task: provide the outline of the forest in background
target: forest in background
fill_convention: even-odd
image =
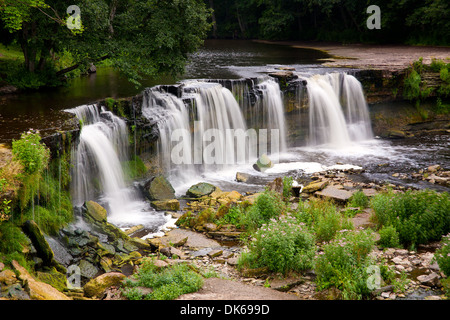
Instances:
[[[419,45],[450,45],[450,2],[446,0],[379,0],[375,1],[359,0],[252,0],[245,1],[239,0],[205,0],[206,5],[213,9],[212,19],[214,24],[208,37],[215,38],[256,39],[285,40],[309,40],[332,41],[347,43],[353,42],[378,43],[401,43]],[[368,29],[366,23],[368,18],[371,14],[366,12],[370,4],[379,6],[381,14],[381,29]]]

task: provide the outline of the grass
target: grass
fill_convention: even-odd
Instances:
[[[199,290],[203,284],[203,277],[189,265],[184,263],[161,268],[156,267],[153,259],[146,259],[139,268],[138,272],[134,274],[135,281],[129,280],[125,282],[123,293],[126,298],[130,300],[172,300],[183,294],[195,292]],[[142,292],[142,287],[149,288],[151,292],[147,293]]]

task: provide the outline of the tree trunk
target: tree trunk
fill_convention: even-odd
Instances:
[[[211,16],[213,24],[213,37],[216,38],[217,38],[217,22],[215,17],[214,6],[213,0],[209,0],[210,7],[213,11]]]
[[[243,38],[245,39],[246,38],[245,33],[245,27],[241,19],[239,12],[238,7],[236,7],[236,11],[238,22],[240,29],[242,37]]]

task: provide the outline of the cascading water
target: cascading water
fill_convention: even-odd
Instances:
[[[160,87],[146,89],[143,106],[143,115],[157,123],[160,135],[158,143],[159,154],[163,165],[169,173],[171,182],[176,186],[197,179],[201,173],[223,170],[236,164],[241,164],[245,162],[252,164],[257,158],[259,153],[267,153],[267,142],[271,143],[271,151],[281,151],[286,149],[283,105],[278,84],[270,79],[260,84],[261,98],[258,102],[258,116],[263,116],[258,128],[271,129],[277,129],[278,134],[273,136],[269,134],[274,142],[264,140],[265,145],[259,144],[256,130],[248,130],[241,107],[232,92],[217,82],[187,81],[183,83],[183,95],[179,97],[162,91]],[[244,101],[242,97],[238,97],[238,101]]]
[[[307,79],[307,91],[309,103],[309,145],[316,145],[327,144],[333,147],[344,147],[349,146],[352,142],[371,139],[373,137],[368,110],[361,85],[357,79],[350,75],[343,73],[334,73],[323,75],[315,75]]]
[[[156,232],[168,222],[169,218],[160,213],[156,213],[147,202],[142,200],[135,189],[127,185],[121,162],[128,160],[128,131],[125,121],[108,111],[98,109],[97,105],[84,105],[73,109],[65,110],[76,115],[82,124],[79,141],[74,150],[72,162],[74,166],[72,177],[72,184],[73,202],[75,206],[80,206],[88,200],[99,200],[108,210],[108,221],[122,227],[132,226],[137,223],[141,223],[151,232]]]

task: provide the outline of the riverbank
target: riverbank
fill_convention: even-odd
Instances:
[[[323,66],[342,68],[350,68],[374,70],[381,70],[387,73],[399,72],[409,67],[415,61],[422,57],[424,64],[429,64],[435,59],[450,60],[450,47],[428,46],[390,45],[345,44],[322,42],[281,41],[276,41],[254,40],[257,42],[275,44],[289,46],[296,48],[305,48],[319,50],[323,51],[329,54],[331,58],[326,58]]]

